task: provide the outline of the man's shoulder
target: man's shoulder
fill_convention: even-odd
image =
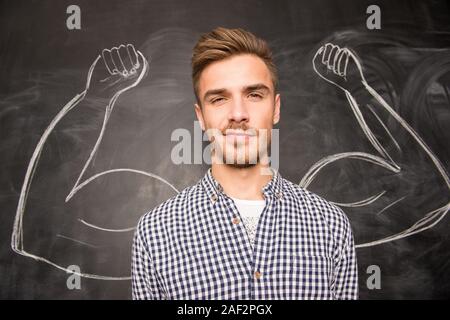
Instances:
[[[284,182],[284,187],[287,192],[292,195],[296,200],[300,202],[300,205],[304,206],[313,214],[318,214],[322,216],[327,222],[329,224],[333,226],[346,228],[350,225],[348,217],[340,207],[315,193],[302,187],[301,186],[283,178]]]
[[[175,195],[169,198],[158,205],[144,214],[140,218],[137,226],[138,230],[143,228],[147,228],[151,225],[159,225],[169,220],[174,217],[174,215],[181,213],[182,209],[187,207],[190,200],[200,195],[197,189],[201,187],[197,182],[197,184],[187,187]]]

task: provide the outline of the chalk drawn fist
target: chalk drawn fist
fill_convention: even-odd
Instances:
[[[96,59],[90,67],[87,79],[86,90],[87,96],[91,98],[110,99],[117,96],[138,84],[146,74],[148,70],[148,63],[144,56],[131,44],[123,45],[109,49],[103,49],[102,52]]]
[[[339,46],[329,43],[328,43],[318,49],[313,59],[313,67],[316,73],[322,78],[328,82],[333,84],[345,91],[350,91],[350,89],[362,83],[367,83],[362,72],[361,65],[356,56],[352,51],[347,48],[340,48]]]

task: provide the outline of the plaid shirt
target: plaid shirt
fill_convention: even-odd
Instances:
[[[195,185],[187,188],[144,215],[139,221],[133,243],[132,270],[132,299],[246,299],[358,299],[358,285],[357,264],[352,231],[347,217],[340,209],[314,194],[283,178],[275,170],[271,181],[261,189],[267,202],[258,223],[253,250],[234,201],[225,194],[222,187],[213,177],[210,168],[202,179]]]

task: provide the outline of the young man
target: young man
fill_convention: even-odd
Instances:
[[[276,69],[266,42],[241,29],[218,28],[200,38],[194,49],[192,60],[194,90],[197,100],[195,111],[199,122],[214,144],[211,155],[212,165],[201,180],[155,208],[140,219],[134,238],[132,264],[132,291],[134,299],[354,299],[358,298],[357,268],[353,237],[349,221],[342,211],[318,196],[285,179],[266,163],[272,127],[280,118],[280,96],[277,92]]]

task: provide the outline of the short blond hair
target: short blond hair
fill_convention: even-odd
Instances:
[[[199,39],[193,50],[191,62],[192,70],[192,76],[194,91],[198,104],[201,103],[198,90],[199,81],[202,71],[211,63],[222,60],[234,55],[245,54],[252,54],[262,59],[270,71],[275,92],[277,90],[278,80],[276,67],[272,59],[272,53],[266,41],[257,37],[250,32],[239,28],[235,29],[230,29],[219,27],[208,33],[203,34]]]

